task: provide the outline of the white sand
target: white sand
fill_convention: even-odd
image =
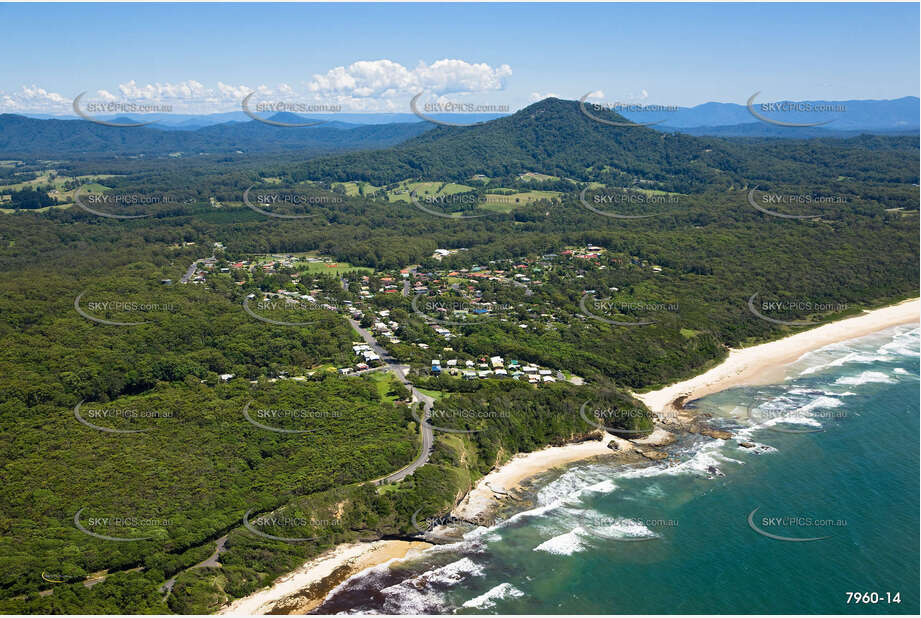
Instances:
[[[741,349],[732,349],[724,362],[704,373],[687,380],[651,392],[634,395],[653,411],[663,417],[673,418],[677,411],[672,404],[678,397],[685,397],[687,402],[734,386],[768,384],[783,380],[785,366],[794,362],[806,353],[831,344],[867,335],[891,327],[912,322],[918,323],[921,316],[921,299],[911,299],[901,303],[867,312],[863,314],[827,324],[775,341]]]
[[[921,317],[921,299],[912,299],[899,304],[867,312],[862,315],[824,325],[780,340],[743,349],[732,349],[727,359],[716,367],[691,379],[648,393],[636,394],[652,411],[665,416],[674,415],[673,401],[682,396],[688,401],[734,386],[772,383],[783,378],[784,367],[808,352],[838,342],[867,335],[893,326],[919,321]],[[350,565],[350,575],[429,546],[425,543],[412,543],[404,541],[377,541],[372,543],[357,543],[338,546],[275,581],[272,585],[224,607],[219,613],[230,615],[261,615],[271,610],[274,604],[329,576],[340,566]],[[480,518],[502,499],[502,493],[520,486],[523,481],[558,466],[597,456],[617,453],[606,446],[614,438],[625,452],[634,449],[631,442],[606,434],[602,441],[589,441],[517,455],[479,481],[452,513],[456,517],[474,521]],[[636,442],[651,445],[667,443],[671,436],[659,427],[654,434]]]
[[[250,615],[263,615],[272,610],[275,604],[328,577],[338,568],[345,565],[350,567],[348,576],[391,560],[406,557],[410,554],[431,546],[430,543],[387,540],[368,543],[355,543],[339,545],[303,565],[295,571],[279,578],[270,586],[262,589],[223,607],[217,614],[241,616]],[[297,613],[305,613],[322,602],[323,598],[305,600]]]
[[[472,521],[477,521],[503,498],[502,493],[517,487],[526,479],[561,465],[601,455],[616,453],[606,446],[613,437],[606,433],[604,439],[599,441],[589,441],[557,447],[549,447],[538,451],[518,455],[480,479],[474,487],[452,512],[452,516]]]

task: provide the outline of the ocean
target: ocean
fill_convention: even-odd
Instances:
[[[695,408],[712,415],[711,426],[731,430],[735,437],[724,442],[689,434],[667,449],[673,456],[669,461],[640,466],[583,462],[539,477],[528,487],[532,503],[493,526],[471,530],[457,543],[437,546],[410,560],[379,566],[349,579],[333,591],[316,613],[398,613],[603,614],[794,613],[919,614],[919,329],[908,324],[811,352],[789,367],[782,384],[731,389],[696,401]]]

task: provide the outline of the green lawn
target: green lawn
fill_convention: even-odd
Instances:
[[[295,268],[300,271],[304,271],[312,273],[316,272],[333,273],[338,274],[350,271],[359,271],[366,274],[374,273],[372,268],[354,266],[347,262],[304,262],[295,264]]]

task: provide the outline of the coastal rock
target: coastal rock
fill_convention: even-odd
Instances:
[[[631,440],[632,443],[639,445],[659,447],[673,444],[677,439],[674,434],[660,427],[656,427],[654,431],[649,435],[643,438]]]
[[[716,439],[725,440],[731,439],[732,435],[730,432],[722,430],[718,430],[706,428],[699,431],[700,435],[702,435]]]
[[[591,441],[602,441],[606,432],[599,430],[594,430],[587,432],[578,434],[574,434],[567,439],[561,439],[550,442],[550,446],[560,447],[572,444],[576,444]]]
[[[745,441],[747,442],[741,442],[740,441],[739,446],[743,448],[753,448],[757,445],[755,443],[749,442]]]
[[[655,461],[660,461],[665,459],[669,456],[666,452],[654,450],[655,449],[636,449],[640,454],[648,459]]]

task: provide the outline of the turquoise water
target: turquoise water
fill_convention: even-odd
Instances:
[[[695,402],[700,411],[714,414],[712,425],[731,429],[737,438],[724,442],[691,435],[669,449],[675,460],[639,468],[610,464],[580,464],[535,482],[533,507],[493,527],[470,531],[462,542],[427,551],[418,560],[379,567],[343,583],[318,611],[409,613],[881,613],[918,614],[919,601],[919,328],[907,325],[808,354],[790,368],[784,384],[727,391]],[[847,592],[880,594],[876,604],[848,604]],[[783,541],[758,534],[748,523],[754,509],[753,524],[766,533],[793,539],[827,537],[812,541]],[[755,443],[754,448],[741,448],[739,441]]]

